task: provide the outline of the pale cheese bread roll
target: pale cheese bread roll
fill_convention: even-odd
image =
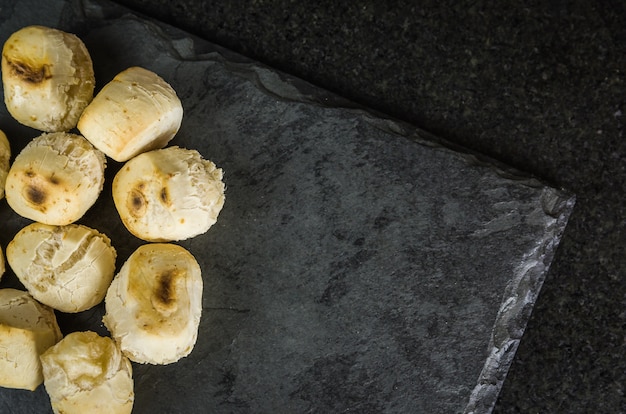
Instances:
[[[4,192],[5,187],[6,179],[10,166],[10,161],[11,153],[10,144],[4,132],[0,130],[0,199],[4,198]]]
[[[55,309],[68,313],[81,312],[102,302],[115,272],[116,251],[106,235],[84,225],[73,224],[61,226],[53,226],[40,223],[32,223],[19,231],[8,245],[6,251],[7,261],[21,282],[35,299]]]
[[[203,284],[200,267],[192,254],[182,247],[174,244],[155,243],[140,246],[127,260],[112,282],[105,299],[105,314],[102,320],[114,339],[118,342],[123,353],[134,362],[154,364],[167,364],[175,362],[189,354],[195,345],[202,308],[202,294]]]
[[[101,89],[84,111],[78,122],[77,128],[92,144],[116,161],[123,162],[143,152],[164,147],[175,135],[181,126],[183,115],[183,107],[173,88],[162,78],[152,71],[136,66],[127,69],[117,75]]]
[[[62,337],[53,309],[39,303],[27,292],[10,288],[0,289],[0,386],[4,387],[31,390],[35,390],[43,381],[42,369],[39,356],[50,347],[57,343]]]
[[[134,386],[131,363],[121,352],[117,345],[111,338],[101,336],[91,331],[70,333],[54,346],[48,349],[41,357],[45,388],[49,396],[54,413],[59,414],[126,414],[131,413],[134,401]]]
[[[93,97],[95,82],[92,60],[86,47],[77,36],[52,28],[41,26],[29,26],[21,29],[11,35],[4,44],[2,52],[2,77],[5,104],[10,114],[20,123],[39,130],[49,132],[67,131],[75,127],[79,117]]]
[[[206,232],[216,221],[225,201],[225,185],[222,180],[223,172],[212,162],[203,158],[198,151],[174,146],[141,154],[125,163],[115,176],[112,185],[113,200],[123,223],[130,232],[140,239],[158,242],[184,240]]]
[[[5,194],[9,205],[16,213],[31,220],[52,225],[63,225],[72,223],[81,218],[97,199],[103,188],[106,163],[105,155],[95,148],[81,135],[59,132],[57,133],[45,133],[31,140],[16,157],[9,171],[6,182]]]

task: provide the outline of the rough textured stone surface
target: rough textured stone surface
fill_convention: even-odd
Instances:
[[[84,2],[51,2],[36,11],[29,0],[3,7],[12,16],[0,22],[2,38],[23,25],[36,23],[52,25],[81,35],[91,52],[100,86],[126,67],[139,64],[160,74],[177,90],[185,108],[184,124],[172,144],[195,148],[226,171],[227,199],[217,225],[204,235],[182,243],[196,255],[205,274],[204,310],[198,342],[191,356],[166,367],[135,366],[136,392],[135,412],[343,412],[490,412],[502,385],[573,204],[572,196],[475,154],[450,149],[442,141],[420,129],[360,108],[324,91],[171,28],[126,15],[108,3]],[[124,229],[112,206],[109,182],[100,200],[80,222],[107,232],[118,251],[121,263],[141,243]],[[48,407],[42,388],[33,394],[0,389],[0,402],[13,412],[40,412]],[[76,316],[60,315],[64,330],[91,329],[106,333],[100,321],[102,306]],[[37,132],[19,126],[2,110],[0,124],[18,148]],[[0,216],[6,227],[0,238],[3,248],[26,221],[13,214],[3,201]],[[110,179],[120,165],[110,161],[106,174]],[[9,274],[1,286],[17,284]]]
[[[457,0],[411,2],[407,1],[313,2],[286,0],[257,0],[245,3],[191,0],[117,0],[135,8],[355,100],[425,128],[456,143],[487,154],[577,194],[576,207],[497,404],[495,413],[553,413],[626,412],[626,284],[623,277],[626,266],[626,207],[626,146],[625,133],[626,59],[626,3],[622,1],[575,0],[566,2]]]

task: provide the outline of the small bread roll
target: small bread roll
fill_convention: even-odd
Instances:
[[[6,179],[10,166],[10,159],[11,153],[9,141],[3,131],[0,130],[0,199],[4,198],[4,191],[5,187]]]
[[[203,284],[200,267],[192,254],[182,247],[174,244],[156,244],[141,245],[126,261],[110,286],[105,299],[105,313],[103,321],[122,350],[131,360],[139,363],[166,364],[175,362],[189,354],[195,345],[202,307],[202,294]]]
[[[40,355],[50,347],[57,343],[62,337],[53,309],[39,303],[27,292],[10,288],[0,289],[0,387],[34,390],[42,383],[43,379]]]
[[[169,147],[141,154],[126,163],[115,176],[112,185],[113,199],[117,210],[126,228],[135,236],[147,241],[171,241],[187,239],[206,232],[216,221],[224,203],[225,186],[222,180],[222,170],[217,168],[213,162],[206,160],[195,150],[184,149],[179,147]]]
[[[59,132],[49,134],[45,133],[29,142],[17,156],[8,173],[5,190],[8,204],[15,212],[26,218],[46,224],[57,225],[69,224],[79,219],[94,204],[103,188],[106,157],[91,145],[83,136],[69,133]]]
[[[134,401],[134,387],[131,362],[123,356],[115,342],[110,337],[103,337],[92,331],[70,333],[54,346],[48,349],[41,357],[45,388],[49,396],[54,413],[73,414],[95,413],[112,414],[131,413]]]
[[[140,67],[131,67],[120,73],[110,82],[104,86],[84,111],[78,122],[77,128],[92,144],[114,160],[123,162],[142,152],[164,147],[179,130],[183,115],[183,107],[173,88],[164,80],[155,73]]]
[[[8,245],[6,253],[8,262],[18,278],[35,299],[62,312],[73,313],[80,312],[95,306],[103,300],[115,273],[116,250],[112,246],[109,238],[96,230],[83,225],[73,224],[62,226],[53,226],[40,223],[32,223],[19,231]]]
[[[5,43],[2,52],[2,76],[5,104],[10,114],[20,123],[39,130],[49,132],[68,131],[76,126],[79,116],[93,97],[95,82],[94,72],[91,58],[83,42],[75,35],[44,26],[28,26],[12,34]]]

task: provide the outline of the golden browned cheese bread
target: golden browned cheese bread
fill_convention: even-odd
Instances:
[[[6,180],[7,175],[10,167],[10,159],[11,153],[10,144],[4,132],[0,130],[0,199],[4,198],[4,191]]]
[[[70,333],[54,346],[48,349],[41,357],[45,387],[55,414],[128,414],[132,411],[134,400],[134,386],[131,363],[121,352],[118,346],[111,338],[102,336],[92,331]]]
[[[225,201],[225,185],[222,179],[222,171],[212,162],[202,158],[198,151],[174,146],[141,154],[130,160],[120,169],[114,178],[112,186],[113,200],[123,223],[132,234],[141,239],[148,241],[173,241],[187,239],[206,232],[216,221]]]
[[[56,133],[45,133],[33,139],[16,157],[9,171],[6,182],[5,193],[9,206],[18,214],[34,221],[54,225],[63,225],[72,223],[81,218],[90,207],[94,204],[102,190],[104,184],[105,156],[80,135],[62,132]]]
[[[202,307],[202,294],[203,284],[200,267],[193,255],[181,246],[167,243],[150,243],[139,247],[126,261],[114,279],[106,295],[103,322],[124,353],[131,360],[138,363],[165,364],[174,363],[191,352],[196,342]]]
[[[116,161],[123,162],[143,152],[164,147],[175,136],[181,125],[183,114],[182,104],[173,88],[163,79],[155,73],[140,67],[131,67],[120,73],[101,89],[84,111],[78,122],[77,128],[92,144]]]
[[[62,337],[55,315],[52,309],[36,301],[28,292],[10,288],[0,289],[0,386],[5,387],[32,390],[36,389],[43,381],[42,369],[39,356],[50,347],[57,343]]]
[[[7,261],[21,282],[35,299],[55,309],[68,313],[81,312],[102,302],[114,275],[115,269],[116,252],[106,235],[84,225],[72,224],[61,226],[54,226],[41,223],[32,223],[19,231],[8,245],[6,251]]]
[[[8,38],[3,47],[1,65],[5,104],[9,112],[18,122],[41,131],[50,132],[67,131],[75,127],[81,114],[93,97],[95,79],[91,57],[83,42],[76,36],[57,29],[41,26],[28,26],[17,31]]]

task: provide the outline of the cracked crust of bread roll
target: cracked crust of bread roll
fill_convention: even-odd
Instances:
[[[34,25],[25,27],[12,34],[6,41],[3,47],[1,65],[5,104],[9,112],[18,122],[41,131],[52,132],[67,131],[75,127],[81,114],[93,97],[95,78],[91,57],[83,42],[75,35],[52,28]]]
[[[31,140],[16,157],[9,171],[6,182],[5,193],[9,205],[17,214],[34,221],[52,225],[63,225],[72,223],[81,218],[97,199],[103,188],[106,159],[103,153],[96,149],[82,136],[70,133],[58,132],[56,133],[45,133]]]
[[[216,222],[225,200],[225,185],[222,179],[223,173],[213,162],[203,159],[198,151],[174,146],[141,154],[127,162],[117,173],[113,180],[112,189],[114,203],[122,221],[128,230],[137,237],[147,241],[162,242],[184,240],[206,232]]]
[[[6,180],[10,166],[10,159],[11,153],[10,144],[4,132],[0,130],[0,199],[4,198],[4,192]]]
[[[170,364],[188,355],[195,345],[202,308],[202,293],[203,285],[200,266],[190,252],[178,245],[166,243],[152,243],[141,246],[130,256],[112,282],[105,298],[105,314],[102,320],[114,339],[118,342],[123,353],[133,362],[155,364]]]
[[[72,332],[41,355],[45,388],[49,396],[54,413],[73,414],[93,413],[112,414],[131,413],[134,401],[134,386],[131,363],[121,352],[118,346],[111,338],[101,336],[92,331]]]
[[[7,261],[21,282],[35,299],[55,309],[69,313],[81,312],[102,302],[115,273],[116,252],[107,236],[96,230],[83,225],[73,224],[61,226],[53,226],[40,223],[32,223],[19,231],[8,245],[6,251]]]
[[[0,387],[34,390],[42,383],[43,379],[40,355],[50,347],[57,343],[62,337],[55,315],[52,309],[36,301],[28,292],[10,288],[0,289]]]
[[[144,68],[135,66],[122,71],[101,89],[84,111],[77,124],[78,130],[97,148],[116,161],[123,162],[143,152],[165,147],[178,131],[181,125],[183,116],[183,107],[173,88],[163,79],[155,73]]]

